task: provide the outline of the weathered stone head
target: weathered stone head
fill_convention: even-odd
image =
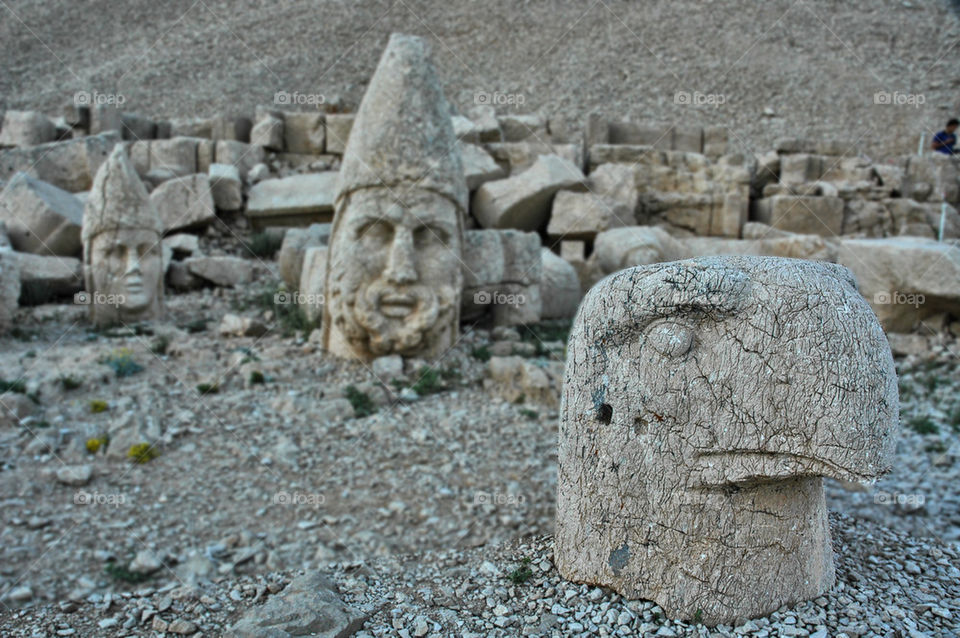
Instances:
[[[163,290],[163,274],[161,243],[162,227],[159,216],[122,145],[117,145],[97,173],[86,204],[82,229],[84,256],[84,275],[91,320],[99,325],[159,317],[162,310]]]
[[[714,624],[759,615],[820,594],[834,583],[834,570],[821,476],[868,483],[887,470],[899,430],[897,381],[889,346],[881,327],[848,270],[833,264],[763,257],[718,257],[642,266],[615,273],[597,284],[583,301],[570,336],[560,418],[559,475],[556,562],[565,579],[609,586],[627,597],[653,600],[672,616]]]
[[[390,39],[357,114],[343,158],[330,243],[323,326],[323,347],[339,356],[367,360],[389,353],[433,357],[451,346],[457,337],[461,289],[462,222],[468,195],[449,110],[424,40],[395,33]]]

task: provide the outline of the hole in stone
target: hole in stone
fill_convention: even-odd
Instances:
[[[635,433],[639,435],[646,434],[648,429],[649,424],[643,417],[638,415],[634,420],[634,428]]]
[[[597,418],[600,423],[605,424],[610,424],[612,419],[613,409],[611,405],[604,403],[599,406],[597,413]]]

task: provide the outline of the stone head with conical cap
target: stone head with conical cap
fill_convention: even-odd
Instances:
[[[426,42],[420,38],[394,33],[387,45],[357,114],[343,157],[329,251],[323,329],[323,346],[335,355],[366,360],[389,353],[433,357],[450,347],[457,337],[462,280],[461,267],[463,218],[466,213],[468,193],[448,107]]]
[[[162,225],[158,214],[122,145],[118,144],[98,171],[86,203],[82,232],[84,255],[85,301],[89,303],[91,320],[100,325],[158,317],[162,311],[163,277],[161,242]]]

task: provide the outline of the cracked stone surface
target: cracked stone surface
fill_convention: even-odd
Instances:
[[[654,600],[671,617],[716,624],[759,615],[822,594],[834,583],[835,575],[821,476],[867,484],[888,470],[899,430],[897,377],[883,330],[847,269],[835,265],[775,258],[729,257],[696,259],[634,268],[612,275],[593,288],[583,302],[570,335],[560,418],[556,562],[561,575],[573,581],[608,586],[628,597]]]

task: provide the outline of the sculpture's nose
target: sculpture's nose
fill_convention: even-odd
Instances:
[[[418,275],[416,268],[414,248],[413,235],[409,229],[398,227],[395,232],[394,240],[390,250],[386,272],[386,276],[389,282],[397,284],[409,284],[417,281]]]

